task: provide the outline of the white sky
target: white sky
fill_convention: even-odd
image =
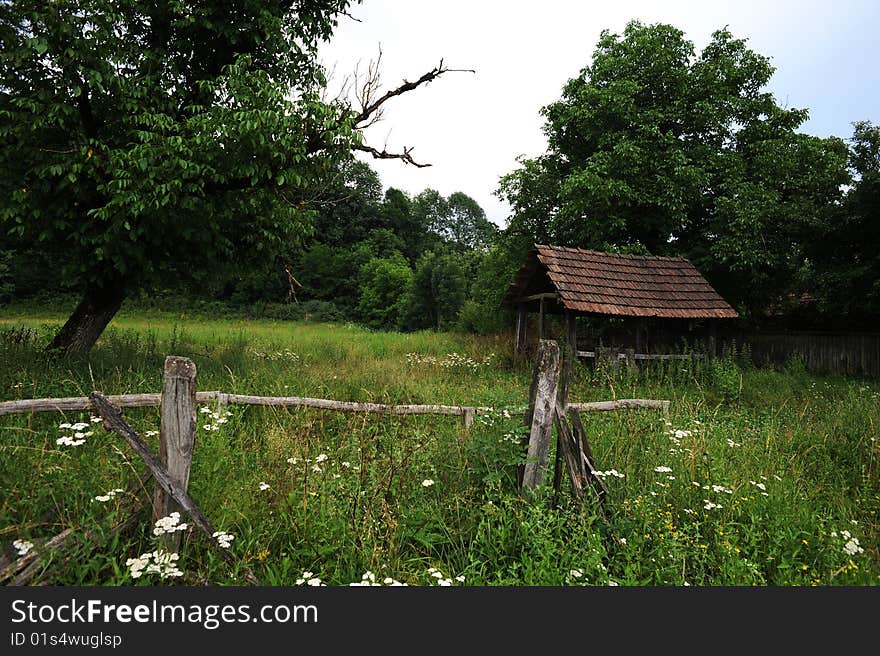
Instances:
[[[447,0],[367,0],[350,8],[355,21],[343,18],[331,42],[323,47],[320,55],[327,69],[335,68],[335,86],[360,63],[361,70],[383,49],[381,78],[385,89],[398,86],[404,79],[412,81],[443,60],[449,68],[475,69],[476,73],[448,73],[428,85],[389,101],[383,120],[366,131],[367,144],[398,151],[409,145],[416,161],[432,163],[430,168],[415,168],[394,160],[370,160],[385,187],[394,186],[414,195],[428,187],[446,195],[459,190],[478,200],[490,219],[503,226],[510,208],[493,195],[500,177],[516,168],[516,155],[536,156],[546,150],[539,108],[559,98],[564,83],[588,64],[602,29],[620,34],[629,20],[669,23],[684,31],[699,53],[716,29],[728,26],[735,37],[748,39],[750,48],[770,58],[777,69],[769,87],[782,105],[810,109],[810,119],[801,130],[820,136],[852,136],[851,122],[864,119],[880,125],[880,0],[838,0],[829,2],[776,0],[697,1],[645,0],[587,1]]]

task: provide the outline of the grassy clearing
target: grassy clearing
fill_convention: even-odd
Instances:
[[[39,352],[63,317],[28,309],[6,312],[0,323],[0,395],[2,399],[159,391],[165,354],[185,355],[197,363],[199,388],[239,393],[297,395],[392,403],[464,403],[495,408],[464,437],[456,417],[374,417],[300,409],[231,407],[229,421],[210,431],[211,415],[202,412],[190,486],[191,493],[217,527],[234,535],[230,549],[268,585],[359,583],[365,574],[409,584],[526,585],[876,585],[880,580],[880,484],[878,438],[880,395],[876,382],[810,376],[795,364],[780,372],[743,367],[733,358],[689,368],[670,363],[637,377],[579,366],[572,398],[581,401],[636,397],[672,399],[670,426],[652,410],[585,415],[598,466],[608,474],[610,520],[576,512],[565,493],[556,500],[548,488],[527,502],[514,489],[515,466],[523,461],[521,419],[530,376],[529,364],[515,364],[507,339],[431,333],[393,334],[370,332],[354,326],[258,321],[224,321],[174,315],[122,313],[87,360],[55,362]],[[99,502],[94,498],[131,485],[143,467],[119,438],[96,429],[80,447],[57,445],[61,422],[89,421],[88,413],[42,414],[0,417],[0,538],[7,557],[15,557],[14,539],[36,542],[71,526],[79,537],[73,552],[45,565],[35,582],[71,585],[241,583],[241,579],[210,551],[201,537],[191,534],[178,562],[184,576],[164,579],[150,573],[133,580],[126,560],[157,548],[148,511],[134,529],[113,535],[124,494]],[[157,409],[129,409],[125,416],[142,434],[159,429]]]

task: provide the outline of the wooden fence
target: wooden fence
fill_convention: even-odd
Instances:
[[[184,512],[226,561],[235,566],[235,560],[208,519],[187,492],[196,435],[198,403],[237,404],[284,407],[307,407],[325,410],[398,415],[459,415],[465,432],[471,428],[475,415],[489,413],[493,409],[484,407],[443,405],[394,405],[297,397],[268,397],[231,394],[217,391],[197,392],[195,363],[185,358],[168,356],[165,362],[162,393],[106,396],[96,390],[87,397],[29,399],[0,402],[0,415],[71,410],[94,410],[102,417],[104,429],[117,433],[141,457],[156,485],[152,500],[154,521],[176,510]],[[519,483],[526,493],[543,483],[547,471],[552,425],[557,427],[557,450],[554,487],[558,493],[563,470],[567,469],[576,499],[581,502],[588,486],[593,486],[601,503],[608,491],[596,475],[591,448],[579,416],[580,411],[611,411],[633,409],[660,409],[668,418],[669,400],[624,399],[586,403],[566,403],[567,384],[560,386],[560,353],[556,341],[541,340],[535,363],[526,421],[529,427],[528,460]],[[0,582],[11,579],[14,586],[28,583],[36,573],[43,555],[66,548],[74,532],[67,528],[10,564],[0,563]],[[161,416],[158,456],[123,419],[121,408],[159,406]],[[168,551],[179,551],[182,535],[176,532],[163,538]],[[141,506],[134,506],[117,530],[136,522]],[[252,572],[244,566],[242,575],[251,584],[260,584]]]
[[[746,333],[734,338],[740,349],[744,343],[749,345],[753,361],[758,365],[773,364],[782,364],[794,357],[802,359],[808,371],[823,374],[833,373],[859,376],[880,377],[880,333],[799,332],[778,332]]]

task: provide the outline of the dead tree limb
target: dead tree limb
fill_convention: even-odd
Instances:
[[[228,550],[220,546],[214,535],[215,529],[211,523],[189,495],[184,491],[168,473],[150,449],[122,418],[120,409],[113,406],[102,394],[93,391],[89,397],[104,420],[105,430],[112,430],[122,436],[144,461],[158,483],[173,500],[184,510],[194,523],[207,537],[209,542],[230,565],[234,566],[238,563]],[[253,585],[261,585],[248,567],[243,567],[243,573],[247,581]]]
[[[385,105],[389,100],[427,84],[448,72],[465,72],[476,73],[471,69],[449,69],[441,59],[439,65],[428,71],[412,82],[405,79],[400,85],[379,95],[380,81],[380,67],[382,54],[381,47],[377,59],[369,64],[367,72],[362,82],[356,85],[356,95],[361,109],[353,118],[353,125],[355,129],[362,131],[381,120]],[[384,146],[382,150],[360,143],[354,143],[353,149],[371,154],[375,159],[398,159],[413,166],[421,168],[431,166],[431,164],[416,162],[411,155],[413,147],[403,147],[402,152],[389,152]]]

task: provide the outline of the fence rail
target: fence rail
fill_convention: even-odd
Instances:
[[[307,407],[348,412],[358,412],[378,414],[407,415],[432,414],[459,415],[463,418],[489,412],[491,408],[435,404],[421,405],[397,405],[362,402],[355,402],[303,397],[277,397],[231,394],[218,391],[196,392],[196,401],[201,403],[216,401],[222,405],[233,404],[285,407]],[[19,413],[73,410],[95,410],[94,402],[88,397],[64,397],[60,398],[26,399],[0,402],[0,416]],[[145,393],[141,394],[115,395],[106,397],[110,402],[119,407],[155,407],[161,405],[161,393]]]

